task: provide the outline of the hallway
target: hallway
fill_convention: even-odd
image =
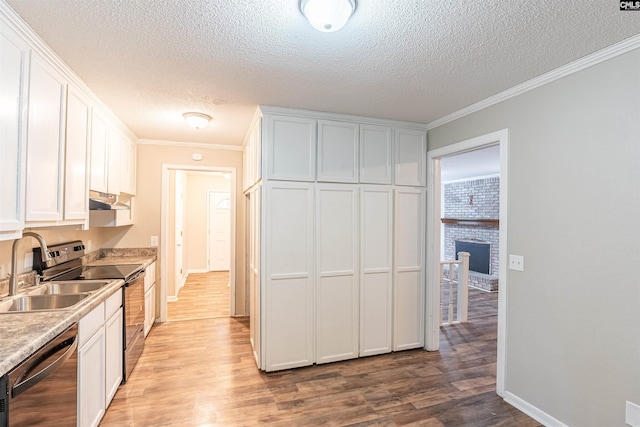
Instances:
[[[219,272],[197,273],[190,273],[184,286],[180,291],[178,295],[178,301],[172,302],[168,302],[167,306],[168,310],[168,321],[173,321],[203,319],[221,317],[229,317],[230,313],[230,307],[229,274],[228,270]]]

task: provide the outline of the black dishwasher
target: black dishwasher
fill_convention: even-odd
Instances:
[[[45,345],[0,379],[0,427],[53,426],[67,427],[76,426],[77,422],[77,357],[78,331],[77,324],[74,325]]]

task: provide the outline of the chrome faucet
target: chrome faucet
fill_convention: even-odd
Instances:
[[[17,295],[17,266],[18,262],[17,257],[17,252],[18,246],[20,242],[24,237],[29,236],[33,237],[39,242],[41,249],[42,253],[43,261],[47,262],[51,260],[51,257],[47,245],[42,236],[36,233],[32,232],[23,232],[23,236],[20,238],[15,240],[13,244],[12,251],[12,259],[11,272],[9,286],[9,296]]]

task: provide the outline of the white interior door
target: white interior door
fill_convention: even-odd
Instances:
[[[209,263],[209,271],[228,271],[230,268],[230,192],[212,191],[209,194],[209,218],[210,222],[209,227],[209,252],[210,256]]]

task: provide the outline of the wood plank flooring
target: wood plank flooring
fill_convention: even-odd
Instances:
[[[223,271],[221,272],[197,273],[190,273],[184,286],[179,292],[178,301],[168,303],[168,320],[173,321],[202,319],[220,317],[228,317],[230,314],[230,302],[229,271]]]
[[[120,387],[102,422],[101,426],[247,426],[262,425],[285,426],[497,426],[540,426],[536,422],[504,402],[495,393],[496,345],[496,316],[483,314],[466,324],[441,328],[441,352],[413,350],[273,373],[261,373],[255,366],[249,342],[249,320],[245,318],[215,318],[185,321],[174,321],[156,326],[147,339],[144,351],[128,383]]]

